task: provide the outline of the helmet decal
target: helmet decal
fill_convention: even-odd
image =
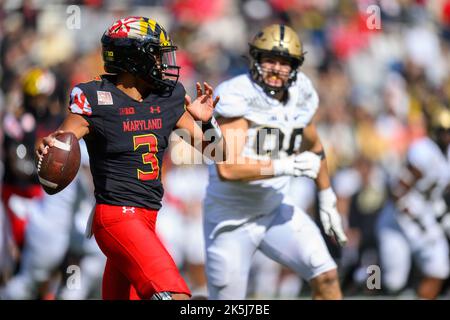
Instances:
[[[143,17],[130,16],[116,21],[113,24],[106,32],[106,35],[112,38],[125,38],[141,40],[154,33],[161,33],[160,36],[161,43],[169,40],[165,31],[160,28],[156,21]]]
[[[175,52],[177,48],[172,43],[166,30],[158,23],[154,20],[144,17],[130,16],[114,22],[105,32],[101,40],[103,47],[103,58],[106,72],[113,73],[128,72],[142,79],[159,91],[169,91],[173,89],[178,81],[180,68],[176,63],[176,59]]]

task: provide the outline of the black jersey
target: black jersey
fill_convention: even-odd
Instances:
[[[71,94],[70,111],[82,115],[89,123],[90,132],[85,138],[90,158],[90,165],[95,187],[96,202],[115,205],[142,207],[156,209],[160,209],[163,190],[161,179],[161,169],[164,153],[168,145],[170,135],[179,119],[185,111],[184,104],[185,89],[179,82],[171,96],[166,98],[152,93],[141,102],[134,100],[116,87],[109,76],[104,76],[99,80],[80,84],[74,87]]]

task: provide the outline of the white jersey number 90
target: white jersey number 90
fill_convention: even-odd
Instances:
[[[257,128],[256,136],[253,147],[256,154],[260,156],[269,156],[272,158],[276,158],[280,157],[280,152],[283,152],[289,155],[293,154],[299,151],[300,149],[302,138],[303,128],[295,128],[287,134],[283,133],[279,128],[269,127],[263,127],[258,129]]]

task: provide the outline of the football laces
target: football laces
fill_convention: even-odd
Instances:
[[[43,154],[40,154],[39,156],[39,160],[37,166],[37,171],[39,174],[41,166],[43,157]],[[48,149],[48,146],[45,146],[45,150]]]

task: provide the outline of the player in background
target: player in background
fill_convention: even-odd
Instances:
[[[191,159],[175,158],[176,150],[183,149],[185,155],[191,154],[191,147],[182,141],[171,140],[171,159],[174,163],[168,171],[166,162],[166,170],[163,179],[165,190],[157,226],[157,232],[179,268],[184,272],[183,274],[191,290],[194,299],[207,297],[206,278],[204,265],[205,261],[202,219],[202,206],[208,178],[208,171],[205,165],[192,164]]]
[[[213,100],[213,89],[205,83],[204,88],[197,82],[197,97],[192,103],[182,84],[178,82],[179,68],[176,63],[175,47],[163,27],[155,21],[144,17],[128,17],[115,22],[106,31],[102,38],[104,66],[109,75],[104,75],[98,80],[80,84],[74,87],[71,94],[70,112],[59,130],[73,132],[79,139],[84,138],[87,145],[95,188],[96,206],[92,222],[92,231],[99,246],[107,258],[103,281],[102,295],[104,299],[188,299],[191,293],[170,255],[164,247],[155,232],[155,224],[163,193],[160,174],[164,152],[167,148],[170,134],[177,128],[187,131],[191,145],[203,152],[207,146],[210,153],[205,156],[218,161],[225,158],[225,142],[212,114],[218,99]],[[38,157],[46,153],[47,148],[53,146],[54,133],[43,140],[37,151]],[[204,140],[204,132],[216,135],[209,141]],[[195,121],[202,121],[201,126]]]
[[[422,275],[417,291],[418,298],[433,299],[440,293],[443,282],[449,275],[450,271],[449,254],[449,247],[443,230],[436,217],[442,215],[444,193],[450,182],[450,171],[444,151],[448,146],[436,144],[437,132],[449,129],[448,111],[441,110],[431,112],[426,118],[426,124],[428,128],[428,135],[420,138],[413,142],[408,149],[404,168],[392,182],[392,194],[393,202],[387,204],[380,216],[377,226],[377,234],[379,243],[383,286],[392,292],[397,292],[405,287],[410,272],[412,255]]]
[[[84,226],[90,211],[95,204],[93,193],[92,177],[89,171],[89,159],[85,145],[82,140],[80,144],[81,156],[81,166],[77,176],[63,191],[51,196],[46,194],[29,210],[32,210],[25,234],[23,256],[18,273],[8,281],[5,287],[0,290],[1,299],[27,300],[32,299],[47,299],[51,297],[59,299],[72,299],[83,300],[93,296],[93,295],[101,285],[101,276],[105,263],[105,258],[93,239],[85,239],[84,234],[84,227],[80,230],[78,220],[83,220]],[[63,265],[67,253],[81,257],[75,266],[79,268],[79,282],[66,283],[57,277],[59,268]],[[53,287],[61,289],[53,291]]]
[[[31,208],[34,202],[42,198],[43,190],[39,184],[34,163],[34,151],[37,141],[52,132],[62,123],[63,117],[59,115],[59,105],[55,97],[56,77],[49,69],[35,67],[26,71],[19,83],[20,88],[16,99],[12,99],[8,105],[4,116],[1,120],[4,133],[3,149],[5,169],[2,184],[1,193],[6,215],[3,219],[5,223],[6,250],[5,255],[10,251],[15,252],[13,259],[17,262],[20,258],[20,251],[23,245],[26,227]],[[0,257],[4,262],[6,257]]]
[[[302,45],[296,33],[286,25],[274,24],[263,29],[256,35],[250,45],[251,64],[250,72],[233,78],[219,85],[216,93],[222,97],[215,110],[221,128],[226,138],[230,153],[227,162],[209,166],[210,177],[204,207],[204,230],[206,250],[206,263],[209,297],[213,299],[242,299],[246,297],[247,284],[252,257],[257,249],[262,251],[265,255],[290,268],[311,284],[314,299],[338,299],[342,297],[338,279],[337,267],[329,253],[318,227],[306,213],[294,205],[287,193],[291,177],[306,176],[315,180],[319,192],[320,216],[326,233],[344,246],[346,240],[340,216],[336,208],[336,197],[330,185],[325,154],[313,120],[318,106],[318,96],[307,76],[298,70],[304,59]]]
[[[450,172],[450,111],[449,107],[443,107],[438,109],[431,115],[430,120],[434,129],[432,133],[432,138],[436,143],[441,151],[447,159],[448,168],[448,172]],[[450,240],[450,180],[449,185],[445,188],[442,200],[435,203],[435,211],[437,215],[437,219],[446,234],[448,240]]]

